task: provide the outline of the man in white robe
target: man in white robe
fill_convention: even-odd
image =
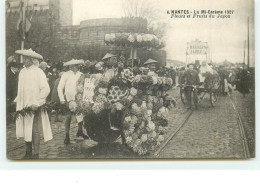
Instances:
[[[200,68],[199,69],[200,73],[199,71],[199,76],[200,82],[204,82],[205,80],[205,74],[208,73],[213,74],[213,69],[208,65],[206,61],[202,61],[202,64]]]
[[[38,54],[30,49],[31,50],[17,50],[15,53],[23,55],[23,61],[24,67],[19,74],[18,89],[16,101],[16,109],[17,111],[21,110],[26,107],[30,107],[36,112],[32,115],[27,115],[23,117],[20,116],[16,121],[16,134],[17,138],[23,137],[25,141],[26,145],[26,153],[23,159],[35,159],[39,158],[40,138],[40,130],[42,130],[45,143],[53,138],[50,124],[47,112],[39,110],[39,106],[43,105],[47,96],[49,95],[50,89],[44,72],[33,64],[33,59],[42,59],[42,56]],[[34,150],[34,154],[32,154],[32,147]]]
[[[76,91],[76,86],[77,82],[82,74],[79,70],[80,64],[84,64],[84,61],[80,60],[76,60],[72,59],[72,60],[65,63],[64,66],[69,66],[70,70],[64,73],[61,77],[57,90],[58,90],[58,94],[61,104],[66,104],[68,105],[70,101],[75,101]],[[70,112],[66,115],[65,128],[66,135],[65,137],[64,144],[70,144],[70,135],[69,137],[70,125],[72,119],[73,113],[74,112]],[[83,133],[83,115],[77,115],[76,117],[78,124],[78,131],[76,135],[78,137],[83,137],[84,139],[88,139],[88,136]]]

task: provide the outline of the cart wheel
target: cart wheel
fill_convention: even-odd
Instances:
[[[184,105],[187,104],[187,100],[185,94],[185,92],[183,88],[180,88],[180,94],[181,100]]]
[[[212,107],[216,106],[216,104],[218,100],[218,95],[217,91],[213,92],[213,90],[210,94],[210,102]]]

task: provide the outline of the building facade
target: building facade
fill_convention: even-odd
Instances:
[[[127,56],[130,52],[130,48],[126,48],[106,45],[104,41],[105,33],[128,32],[147,33],[147,20],[142,18],[114,18],[94,19],[82,21],[81,20],[80,25],[72,25],[72,0],[29,0],[24,2],[27,17],[31,24],[30,30],[26,33],[25,48],[30,48],[42,54],[43,57],[55,62],[70,60],[72,58],[77,58],[93,60],[100,60],[106,52],[111,52],[118,54],[124,50]],[[21,0],[6,0],[6,56],[8,57],[13,54],[15,50],[20,49],[21,45],[21,38],[17,26],[20,15],[20,10]],[[162,50],[158,51],[146,51],[139,48],[138,55],[142,61],[144,61],[149,58],[153,58],[164,64],[166,60],[166,52]]]

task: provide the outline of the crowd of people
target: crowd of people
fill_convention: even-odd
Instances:
[[[210,80],[213,78],[219,78],[219,86],[218,91],[223,95],[227,95],[228,92],[232,93],[232,91],[237,90],[245,96],[247,94],[252,90],[254,90],[254,71],[241,67],[233,68],[226,66],[215,66],[210,63],[209,64],[205,61],[196,60],[195,63],[191,63],[186,66],[181,67],[176,69],[176,84],[181,84],[185,85],[184,92],[185,90],[185,96],[187,100],[188,107],[186,108],[190,109],[192,104],[191,97],[193,92],[195,108],[198,108],[198,103],[197,88],[201,88],[210,89]]]
[[[16,134],[17,138],[24,137],[26,148],[26,152],[24,159],[39,159],[40,136],[40,132],[43,131],[44,141],[52,140],[52,133],[50,124],[52,115],[51,112],[46,112],[38,111],[38,108],[48,102],[59,104],[68,106],[68,101],[75,100],[76,92],[76,83],[82,74],[99,76],[100,74],[109,76],[114,75],[116,69],[118,74],[122,68],[128,67],[132,69],[135,74],[142,73],[143,70],[147,70],[151,73],[162,76],[170,77],[175,80],[176,71],[171,68],[161,67],[160,68],[157,61],[150,59],[143,64],[138,58],[133,61],[132,59],[128,59],[122,54],[119,56],[107,53],[100,61],[93,61],[75,60],[73,59],[64,63],[51,64],[50,61],[44,61],[42,56],[34,51],[30,49],[28,50],[18,50],[15,52],[18,57],[22,56],[22,63],[18,61],[12,56],[7,59],[7,87],[6,91],[7,119],[7,123],[16,122]],[[72,112],[68,112],[65,116],[65,130],[66,134],[64,144],[70,144],[70,124],[74,115]],[[78,124],[78,131],[76,136],[88,139],[88,136],[83,131],[83,115],[76,115],[76,120]],[[30,115],[23,117],[15,118],[11,115],[16,112],[27,108],[29,106],[35,113],[34,115]],[[62,120],[60,115],[56,113],[55,122]]]
[[[52,140],[52,133],[50,124],[52,113],[56,113],[54,122],[62,121],[61,116],[54,110],[51,112],[38,111],[38,108],[47,102],[63,105],[69,107],[68,102],[75,100],[76,92],[76,84],[82,74],[95,76],[104,75],[110,77],[120,72],[120,70],[126,67],[131,68],[134,74],[142,74],[145,70],[150,75],[164,76],[172,79],[176,87],[180,84],[185,84],[185,93],[188,103],[188,109],[190,109],[192,104],[191,102],[192,92],[195,102],[195,108],[197,108],[198,102],[198,98],[194,87],[204,88],[208,88],[207,81],[209,75],[219,78],[220,84],[220,89],[223,95],[236,89],[245,95],[253,89],[254,79],[253,81],[254,74],[248,70],[239,68],[230,69],[222,66],[216,67],[204,61],[196,61],[183,67],[174,69],[158,65],[157,61],[150,59],[143,63],[138,58],[134,60],[128,59],[122,54],[119,56],[107,53],[100,61],[71,60],[64,63],[51,64],[50,61],[43,61],[43,57],[39,54],[31,50],[16,50],[16,54],[23,57],[22,63],[17,61],[13,56],[8,58],[7,63],[6,78],[7,76],[6,91],[7,123],[16,122],[16,134],[17,138],[24,137],[26,148],[26,153],[23,159],[39,158],[40,132],[43,131],[44,141]],[[72,119],[75,114],[68,112],[65,116],[65,137],[64,144],[70,144],[70,126]],[[76,136],[86,139],[90,138],[83,132],[83,115],[75,115],[78,126],[78,130]],[[13,118],[12,113],[23,109],[29,106],[36,114],[23,117]]]

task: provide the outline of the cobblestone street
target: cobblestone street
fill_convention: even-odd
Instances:
[[[158,156],[156,156],[152,153],[144,158],[231,158],[245,158],[244,149],[238,124],[236,115],[231,103],[231,100],[229,96],[221,96],[216,107],[211,108],[209,101],[206,97],[200,104],[199,110],[194,110],[188,120],[171,139],[167,140],[187,117],[190,111],[185,108],[179,98],[179,91],[177,89],[170,92],[177,100],[177,107],[172,109],[169,114],[169,118],[170,122],[168,128],[168,132],[165,137],[165,146],[163,149],[157,148]],[[82,159],[105,158],[112,158],[116,159],[123,158],[143,158],[136,155],[123,145],[120,138],[112,144],[99,144],[91,140],[84,140],[80,138],[76,138],[77,127],[76,123],[71,124],[71,144],[66,147],[63,143],[65,137],[64,126],[63,122],[51,122],[54,137],[51,141],[44,143],[41,140],[40,159]],[[254,156],[254,148],[251,146],[254,142],[254,112],[249,110],[253,110],[252,105],[253,99],[251,94],[247,96],[246,99],[241,100],[243,98],[236,90],[231,96],[232,96],[242,117],[244,125],[247,125],[245,131],[249,139],[249,145],[251,156]],[[25,150],[23,139],[17,140],[15,136],[15,124],[9,124],[7,127],[7,158],[12,159],[19,159],[23,157]],[[249,99],[252,101],[245,106],[241,106],[243,101],[245,103]]]
[[[240,131],[237,123],[236,116],[228,96],[220,98],[217,106],[213,108],[202,107],[195,111],[184,126],[168,144],[164,151],[161,151],[160,158],[244,158],[244,154],[242,140],[241,141]]]

